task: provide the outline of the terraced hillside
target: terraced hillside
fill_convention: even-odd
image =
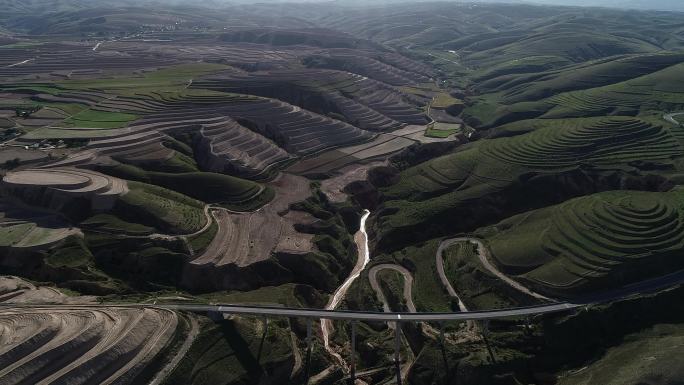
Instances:
[[[344,120],[358,127],[373,131],[387,131],[400,128],[405,124],[427,124],[427,119],[419,108],[425,105],[426,101],[404,94],[387,84],[347,72],[333,71],[307,70],[309,71],[284,71],[230,75],[193,82],[193,87],[278,98],[322,114],[336,113],[342,116]]]
[[[49,77],[58,80],[68,77],[91,76],[120,71],[126,69],[131,71],[144,68],[152,68],[172,64],[173,60],[156,58],[149,55],[135,57],[127,56],[104,55],[92,50],[92,46],[53,43],[32,45],[16,48],[1,48],[3,53],[0,65],[0,78],[7,79],[33,79]]]
[[[573,384],[602,382],[676,382],[679,327],[683,322],[681,276],[684,133],[676,118],[684,109],[684,28],[678,13],[464,2],[323,2],[289,3],[153,1],[0,0],[0,271],[27,278],[0,277],[0,383],[226,384],[343,383],[351,372],[350,322],[313,323],[311,356],[306,354],[308,326],[300,319],[204,316],[165,310],[166,303],[243,303],[314,308],[449,312],[532,305],[557,300],[609,300],[562,313],[487,322],[354,324],[357,383],[394,383],[397,373],[405,384]]]
[[[60,380],[69,382],[86,380],[104,383],[115,381],[131,381],[173,338],[178,320],[173,312],[155,309],[124,309],[90,308],[80,309],[76,307],[70,310],[38,309],[29,310],[21,309],[3,309],[0,313],[0,319],[5,329],[12,338],[4,343],[0,358],[3,362],[2,379],[8,383],[50,381]]]
[[[483,68],[520,59],[532,57],[544,58],[544,62],[560,64],[564,61],[578,62],[618,54],[641,52],[653,52],[663,49],[676,49],[681,47],[681,36],[677,35],[678,25],[675,20],[656,12],[644,12],[638,17],[628,11],[597,9],[588,10],[582,8],[564,9],[564,15],[559,18],[552,7],[539,7],[523,5],[479,4],[475,7],[465,4],[450,5],[404,4],[395,6],[389,14],[384,7],[379,6],[364,10],[348,9],[335,16],[326,15],[322,20],[331,27],[350,32],[396,47],[417,47],[438,56],[436,51],[453,51],[458,55],[446,57],[452,60]],[[441,23],[422,22],[426,20],[434,20],[435,15],[440,15]],[[533,68],[528,65],[519,68]]]
[[[483,71],[473,77],[477,82],[475,87],[483,93],[501,92],[501,100],[507,104],[524,101],[532,101],[541,99],[558,93],[607,85],[616,83],[652,73],[665,68],[682,62],[684,58],[681,54],[661,53],[653,54],[629,55],[612,56],[604,59],[593,60],[560,69],[524,74],[508,74],[503,71]]]
[[[44,169],[30,169],[9,173],[2,180],[3,193],[30,205],[63,213],[72,220],[80,221],[91,212],[113,212],[133,220],[141,221],[164,230],[183,233],[191,233],[200,229],[208,222],[202,211],[203,204],[186,196],[161,187],[134,182],[130,182],[88,170],[73,168],[48,168]]]
[[[419,72],[412,72],[396,67],[383,61],[383,56],[376,57],[362,52],[340,49],[336,49],[303,58],[303,62],[306,66],[316,68],[325,68],[346,71],[354,73],[380,81],[395,86],[428,82],[430,78]],[[403,64],[399,61],[398,65]],[[420,66],[416,69],[420,70]]]
[[[162,144],[165,135],[191,134],[200,137],[191,144],[199,149],[197,159],[201,165],[212,171],[234,173],[245,176],[254,176],[294,158],[313,154],[331,148],[363,142],[372,139],[373,135],[350,124],[305,110],[299,107],[275,99],[208,91],[191,91],[171,92],[141,96],[120,96],[95,100],[89,104],[91,109],[105,113],[116,113],[137,114],[142,116],[123,129],[100,132],[89,142],[87,151],[73,156],[58,165],[80,165],[92,163],[93,157],[107,157],[126,163],[138,165],[152,162],[163,163],[174,157],[175,152]],[[51,129],[38,130],[25,139],[34,140],[43,138],[76,137],[87,137],[94,134],[92,130]],[[50,97],[49,101],[53,103],[63,103],[83,100],[89,92],[78,91],[79,99],[66,93]],[[394,112],[395,116],[402,116],[400,112]]]
[[[7,249],[15,248],[24,250],[50,247],[61,242],[68,237],[81,235],[80,229],[71,227],[64,219],[52,214],[38,211],[29,210],[25,208],[19,208],[12,202],[1,202],[2,216],[0,220],[0,247]]]
[[[682,268],[681,260],[678,256],[684,246],[682,236],[682,191],[664,193],[621,191],[600,193],[567,201],[559,205],[533,211],[510,218],[495,225],[478,231],[486,240],[491,250],[492,259],[508,274],[544,292],[566,295],[584,294],[624,285],[650,277],[657,277]]]
[[[87,170],[81,170],[73,168],[52,168],[50,169],[29,169],[7,174],[2,180],[3,188],[11,193],[29,201],[42,201],[47,206],[58,209],[77,198],[84,197],[89,201],[94,209],[101,210],[111,209],[118,197],[128,192],[128,187],[125,181]]]
[[[157,370],[168,350],[182,340],[183,318],[171,311],[154,308],[138,308],[68,305],[58,308],[37,306],[33,308],[13,307],[12,304],[42,303],[47,300],[57,303],[88,302],[93,298],[69,298],[53,288],[39,287],[15,277],[1,277],[0,282],[0,300],[3,304],[0,314],[0,324],[4,330],[0,352],[0,378],[3,383],[82,383],[90,381],[101,383],[129,383],[149,379],[153,373],[148,369]]]
[[[491,90],[478,97],[484,102],[482,106],[465,110],[466,115],[486,126],[493,126],[528,118],[558,119],[568,117],[653,114],[662,111],[678,111],[681,107],[681,74],[684,69],[681,63],[682,56],[674,54],[619,57],[615,59],[589,63],[549,72],[545,75],[531,75],[504,77],[499,77],[484,83],[486,87],[493,85]]]
[[[537,122],[535,130],[517,136],[479,141],[455,153],[431,160],[403,171],[399,182],[383,191],[386,200],[377,225],[377,230],[383,246],[398,240],[419,228],[429,228],[426,237],[460,231],[498,219],[503,215],[516,213],[590,192],[623,188],[626,184],[641,189],[661,188],[662,179],[639,180],[629,175],[676,174],[680,169],[677,159],[681,158],[683,149],[676,136],[668,128],[642,120],[628,117],[606,117]],[[451,221],[455,216],[466,217],[461,221]]]

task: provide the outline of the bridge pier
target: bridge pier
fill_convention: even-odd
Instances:
[[[444,332],[445,327],[444,322],[440,322],[439,324],[440,334],[439,341],[440,339],[440,343],[444,348],[445,336],[445,330]]]
[[[401,337],[401,321],[395,321],[395,364],[397,380],[397,384],[400,385],[402,384],[401,373],[400,359]]]
[[[444,373],[448,374],[449,372],[448,359],[447,361],[445,338],[445,324],[443,321],[439,323],[440,334],[439,337],[440,346],[443,360],[443,364],[445,369]],[[445,377],[445,383],[448,383],[449,379],[447,374]]]
[[[307,317],[306,336],[306,342],[307,346],[306,355],[305,380],[304,384],[308,385],[310,377],[310,365],[312,349],[312,319]]]
[[[356,376],[355,355],[356,335],[356,331],[357,321],[352,319],[351,324],[351,346],[350,369],[350,383],[353,385],[356,381]]]
[[[224,320],[224,314],[218,311],[209,311],[206,313],[208,318],[212,320],[214,322],[220,322]]]
[[[263,325],[263,332],[258,351],[257,359],[257,363],[261,365],[261,358],[264,344],[268,331],[268,319],[265,315],[262,319]]]

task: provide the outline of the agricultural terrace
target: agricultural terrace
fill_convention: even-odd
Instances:
[[[606,192],[570,200],[561,204],[509,218],[492,227],[482,229],[477,232],[484,237],[490,248],[493,260],[507,273],[544,291],[564,295],[595,292],[602,289],[621,286],[653,276],[659,276],[682,268],[682,262],[678,255],[684,244],[682,203],[684,196],[679,190],[668,193],[659,193],[628,191]]]
[[[642,161],[667,169],[680,167],[673,159],[681,156],[683,150],[680,143],[670,131],[662,126],[639,119],[626,117],[607,117],[536,122],[536,130],[515,136],[488,140],[482,140],[458,152],[428,161],[402,172],[400,182],[385,190],[386,206],[391,214],[381,217],[378,224],[381,232],[390,233],[401,227],[406,230],[435,221],[436,217],[444,216],[444,221],[455,210],[465,209],[473,199],[494,196],[507,189],[520,189],[518,182],[522,177],[563,175],[590,166],[596,175],[629,165],[636,168]]]
[[[37,194],[42,195],[47,189],[52,198],[51,205],[61,206],[67,203],[69,199],[84,197],[90,200],[92,207],[98,209],[109,209],[113,207],[117,198],[127,193],[128,189],[126,181],[88,170],[72,168],[54,168],[50,169],[29,169],[9,173],[3,177],[2,188],[20,197],[24,194],[29,199]]]
[[[439,93],[435,96],[430,104],[431,108],[444,109],[454,105],[458,105],[462,104],[462,101],[446,93],[442,92],[443,93]]]
[[[228,74],[194,82],[192,87],[229,92],[250,94],[277,98],[321,114],[337,114],[357,127],[373,131],[387,131],[400,128],[407,124],[425,124],[428,120],[420,109],[427,101],[408,94],[404,94],[397,89],[387,84],[348,72],[312,69],[312,70],[294,70],[259,72],[244,74]]]
[[[549,119],[609,115],[628,115],[632,116],[681,110],[682,104],[682,81],[684,70],[683,58],[679,55],[654,55],[643,58],[648,60],[644,62],[634,60],[628,62],[630,69],[624,69],[629,73],[633,73],[634,77],[624,78],[605,75],[600,73],[614,71],[620,74],[620,63],[595,64],[598,69],[590,67],[580,70],[572,76],[570,71],[548,76],[549,85],[542,80],[537,84],[529,78],[530,84],[507,95],[499,91],[477,97],[480,103],[466,109],[466,115],[472,116],[486,124],[491,126],[534,117]],[[569,91],[551,94],[549,87],[557,83],[560,88]],[[571,76],[574,82],[566,80],[564,75]],[[528,96],[535,101],[521,101]],[[595,70],[600,72],[596,77],[591,77]],[[522,77],[512,83],[527,80]]]
[[[140,223],[152,226],[164,231],[180,234],[192,234],[204,228],[208,220],[204,212],[204,204],[198,201],[176,192],[157,186],[136,182],[128,182],[130,191],[119,199],[119,203],[114,212],[123,218],[135,223]]]
[[[433,73],[419,65],[412,65],[411,59],[398,59],[398,56],[393,56],[394,60],[385,60],[391,64],[383,62],[381,57],[375,57],[363,55],[359,50],[344,49],[331,49],[324,52],[309,56],[303,59],[303,63],[310,68],[322,68],[347,71],[385,83],[395,86],[402,86],[429,82],[431,78],[419,72]]]
[[[149,55],[104,55],[94,51],[89,46],[61,43],[47,42],[39,45],[14,47],[1,49],[2,55],[0,62],[0,79],[17,80],[43,79],[60,80],[69,77],[73,78],[99,76],[106,74],[137,71],[143,68],[155,68],[175,64],[172,59]]]
[[[62,381],[69,382],[87,380],[100,383],[134,378],[170,345],[174,344],[179,337],[176,332],[182,322],[174,312],[160,309],[118,308],[97,307],[81,308],[75,306],[62,309],[33,309],[4,307],[0,312],[0,321],[13,338],[7,342],[6,348],[16,353],[10,358],[5,353],[1,356],[7,364],[0,370],[0,374],[4,379],[13,383],[47,381]]]
[[[0,247],[25,248],[44,247],[48,247],[55,244],[72,235],[81,235],[79,230],[70,226],[66,222],[55,215],[43,213],[26,209],[27,208],[18,209],[7,203],[0,203],[0,208],[2,211],[2,218],[0,218]]]
[[[494,72],[478,77],[476,86],[482,93],[500,93],[501,100],[506,104],[543,99],[550,96],[552,92],[559,93],[604,86],[625,81],[652,73],[680,63],[684,60],[684,55],[672,53],[655,53],[636,55],[621,55],[598,59],[558,69],[530,73],[508,74]]]

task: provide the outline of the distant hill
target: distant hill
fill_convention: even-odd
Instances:
[[[566,5],[589,6],[600,6],[622,8],[646,9],[653,10],[684,11],[684,3],[680,0],[598,0],[600,1],[592,0],[532,0],[528,2],[555,5]]]

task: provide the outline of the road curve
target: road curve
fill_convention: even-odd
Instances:
[[[375,291],[378,298],[383,304],[383,308],[385,312],[391,312],[391,309],[387,300],[378,282],[377,275],[381,270],[392,270],[396,271],[402,275],[404,279],[403,294],[406,302],[406,306],[409,312],[414,313],[417,311],[412,296],[413,277],[407,269],[399,265],[393,264],[380,264],[372,267],[369,271],[369,279],[371,287]]]
[[[384,312],[392,312],[389,303],[380,286],[376,275],[383,270],[392,270],[401,274],[404,278],[403,293],[408,311],[414,314],[417,310],[412,297],[413,276],[407,269],[399,265],[393,264],[381,264],[372,267],[369,271],[369,281],[378,298],[383,304],[383,308]],[[405,344],[409,353],[406,362],[401,368],[401,378],[405,381],[416,360],[415,355],[411,349],[410,345],[407,340]],[[396,328],[396,324],[388,321],[388,327],[393,330]],[[427,328],[430,324],[425,324]]]
[[[468,310],[463,302],[454,289],[445,273],[444,267],[443,254],[446,249],[456,243],[461,242],[465,239],[463,238],[454,238],[450,239],[446,239],[440,243],[436,252],[436,266],[439,277],[444,287],[446,288],[449,295],[457,300],[460,312],[467,312]]]
[[[450,246],[459,242],[468,242],[477,246],[478,256],[481,263],[488,271],[507,284],[515,289],[528,295],[543,301],[549,301],[554,302],[555,300],[533,291],[511,278],[502,272],[492,263],[489,251],[482,241],[476,238],[468,237],[459,237],[445,240],[440,245],[437,252],[437,267],[440,278],[447,288],[452,296],[456,296],[454,291],[449,282],[444,271],[443,262],[443,251]],[[459,298],[459,307],[461,307],[461,302]],[[463,305],[462,312],[465,307]]]

